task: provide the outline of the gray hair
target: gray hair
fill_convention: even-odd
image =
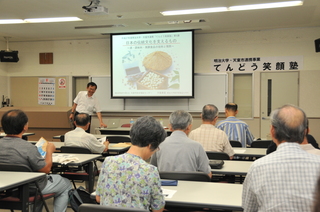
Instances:
[[[211,104],[208,104],[204,106],[202,110],[202,119],[205,121],[213,121],[216,116],[217,118],[218,112],[219,112],[217,107],[215,105]]]
[[[296,106],[292,105],[285,105],[273,111],[272,112],[270,116],[271,121],[271,125],[274,127],[275,131],[275,137],[278,141],[295,142],[302,143],[306,133],[305,132],[308,126],[308,123],[306,115],[304,111],[300,108]]]
[[[90,121],[90,116],[88,114],[84,113],[80,113],[75,116],[75,121],[77,126],[86,126]]]
[[[193,120],[191,114],[185,111],[181,110],[177,110],[170,114],[169,121],[173,130],[184,130],[191,124]]]
[[[134,145],[141,147],[145,147],[151,144],[151,149],[153,150],[157,149],[161,142],[165,141],[164,140],[167,136],[166,132],[163,128],[163,126],[154,118],[149,116],[145,116],[137,119],[137,120],[133,125],[130,131],[131,143]]]

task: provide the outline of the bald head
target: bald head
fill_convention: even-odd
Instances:
[[[227,103],[225,106],[225,111],[226,117],[232,116],[236,116],[238,112],[238,105],[234,103]]]
[[[204,106],[202,110],[201,116],[203,121],[206,121],[211,122],[217,117],[218,113],[218,109],[215,105],[211,104],[208,104]]]
[[[285,105],[280,108],[273,111],[270,116],[271,118],[271,125],[273,126],[274,132],[274,138],[278,140],[280,142],[295,142],[302,143],[303,140],[306,133],[307,127],[307,119],[305,114],[303,110],[293,105]]]
[[[90,121],[90,118],[88,114],[84,113],[81,113],[77,114],[75,118],[75,122],[76,126],[80,126],[83,127],[87,125]]]
[[[238,105],[234,103],[227,103],[225,106],[225,108],[226,110],[236,112],[238,109]]]
[[[25,126],[26,126],[28,122],[28,118],[26,114],[23,111],[19,110],[10,110],[3,114],[1,121],[1,124],[3,129],[6,134],[13,135],[17,135],[23,132],[24,129],[25,131]]]

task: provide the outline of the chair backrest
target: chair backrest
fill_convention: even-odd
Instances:
[[[89,149],[84,147],[70,146],[61,146],[60,150],[61,150],[62,153],[73,153],[86,154],[90,154],[92,153],[90,149],[89,151]]]
[[[229,141],[232,147],[242,147],[242,144],[238,141],[231,140]]]
[[[109,142],[109,143],[113,143],[126,142],[131,142],[131,141],[130,137],[124,136],[107,136],[107,138]]]
[[[78,212],[113,212],[145,212],[149,212],[148,210],[132,208],[115,207],[113,206],[105,206],[93,204],[85,204],[85,203],[80,205]]]
[[[9,171],[26,172],[32,172],[32,171],[28,166],[21,164],[14,164],[4,163],[0,163],[0,171]]]
[[[230,160],[230,156],[227,154],[223,152],[207,151],[206,150],[207,157],[208,155],[209,160]]]
[[[268,147],[272,141],[273,140],[256,140],[258,141],[254,141],[251,143],[251,147],[254,148],[268,148]]]
[[[163,179],[181,180],[190,181],[201,181],[208,182],[212,181],[211,180],[207,173],[201,172],[159,172],[160,178]]]
[[[60,141],[63,142],[65,141],[65,135],[60,135]]]

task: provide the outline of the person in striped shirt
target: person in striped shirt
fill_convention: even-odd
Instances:
[[[251,145],[252,141],[254,140],[254,136],[252,134],[249,129],[249,126],[244,122],[240,120],[235,117],[238,112],[238,105],[234,103],[229,103],[225,105],[225,113],[227,118],[217,123],[217,128],[223,130],[227,135],[229,139],[230,140],[239,141],[242,145],[242,147],[246,147]]]

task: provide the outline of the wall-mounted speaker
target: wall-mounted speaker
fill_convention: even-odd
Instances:
[[[317,39],[313,42],[315,42],[315,50],[316,52],[320,52],[320,38],[318,39]]]
[[[7,51],[1,50],[0,53],[0,61],[3,62],[18,62],[19,60],[18,55],[18,51]]]

